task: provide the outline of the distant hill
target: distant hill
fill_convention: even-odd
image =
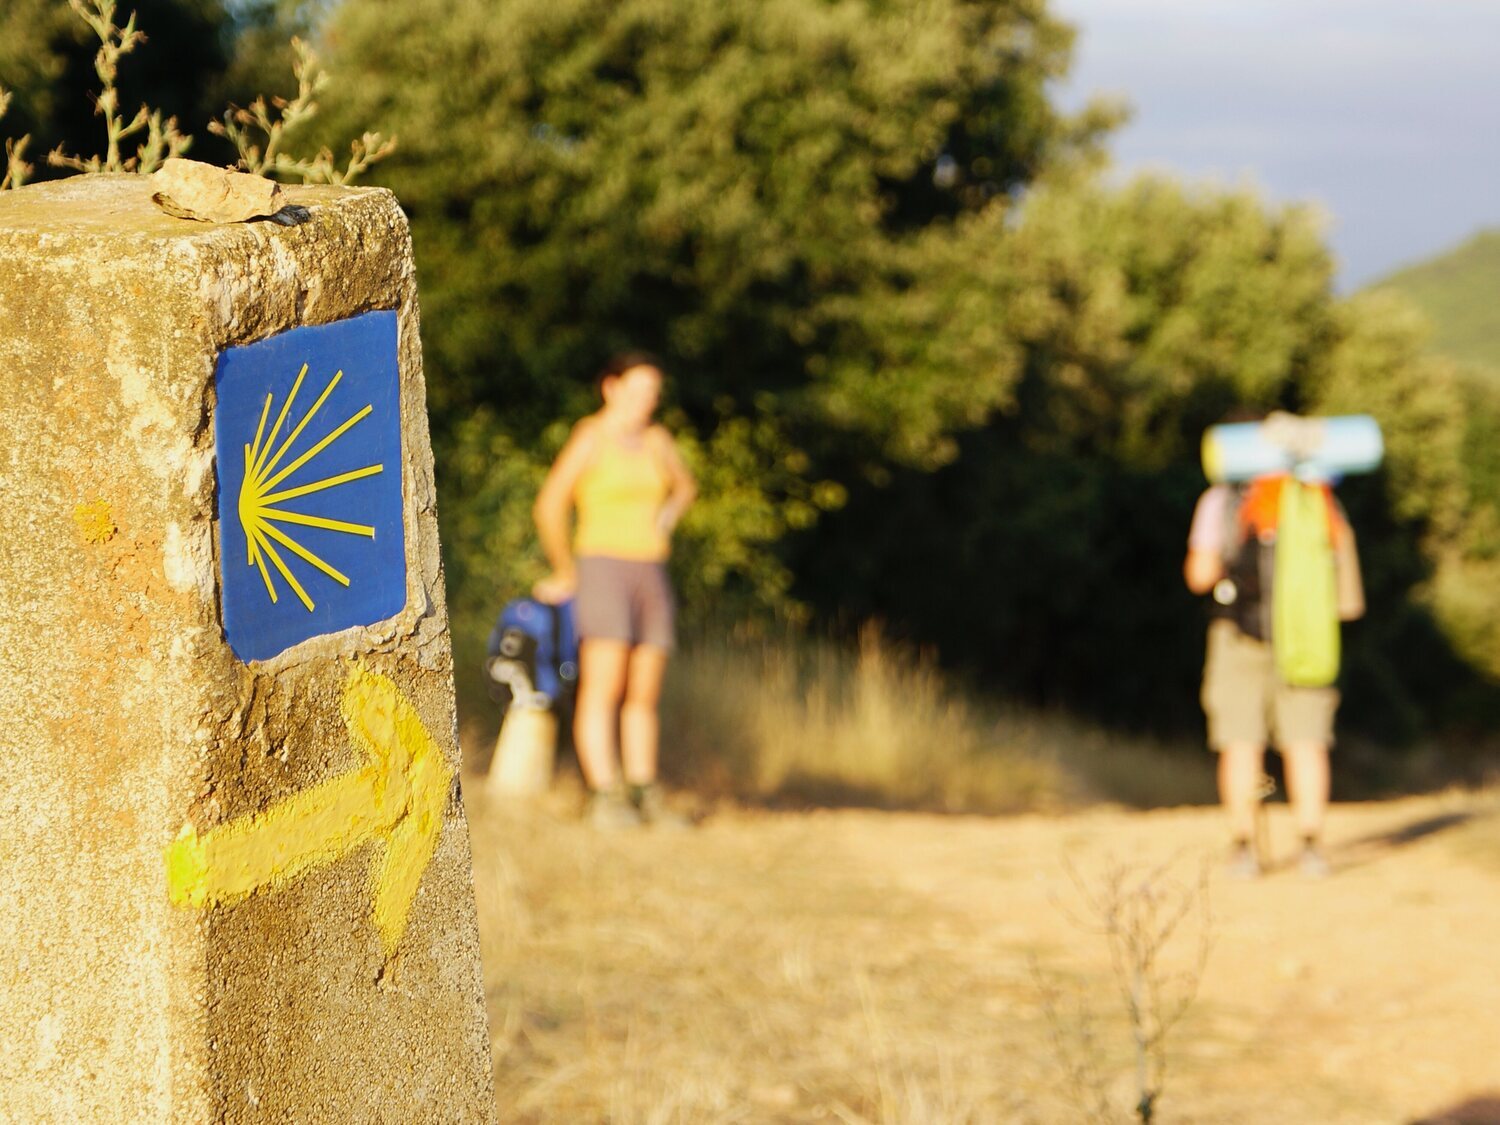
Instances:
[[[1370,287],[1391,287],[1405,294],[1431,318],[1435,330],[1431,348],[1462,360],[1480,363],[1500,373],[1500,228],[1481,231],[1459,246],[1426,261],[1399,270]]]

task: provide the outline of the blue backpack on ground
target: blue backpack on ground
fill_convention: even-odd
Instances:
[[[578,670],[578,643],[572,600],[555,606],[528,597],[510,601],[503,609],[489,637],[485,667],[490,695],[505,708],[515,704],[534,709],[555,709],[576,689]]]

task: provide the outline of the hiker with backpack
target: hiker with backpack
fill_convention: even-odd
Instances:
[[[1233,837],[1230,874],[1251,879],[1261,874],[1261,859],[1252,841],[1265,779],[1263,764],[1266,745],[1272,741],[1281,754],[1296,825],[1303,844],[1298,866],[1306,877],[1323,877],[1330,871],[1320,843],[1330,788],[1329,753],[1338,703],[1340,623],[1363,615],[1364,605],[1354,534],[1325,472],[1314,460],[1328,430],[1320,421],[1275,414],[1258,428],[1250,423],[1215,428],[1285,453],[1284,464],[1237,480],[1218,463],[1225,455],[1206,440],[1205,461],[1213,484],[1199,498],[1192,521],[1183,575],[1190,590],[1209,597],[1210,617],[1201,699],[1207,717],[1209,744],[1218,754],[1218,785]],[[1242,463],[1257,468],[1253,454],[1265,451],[1247,443]],[[1379,456],[1379,436],[1375,427],[1375,461]]]
[[[540,541],[553,570],[534,590],[540,600],[556,603],[574,597],[580,657],[573,737],[590,795],[590,819],[599,828],[620,828],[644,823],[673,824],[681,821],[664,806],[657,778],[659,726],[658,702],[668,658],[674,644],[674,600],[666,569],[672,531],[696,496],[696,484],[666,428],[652,421],[664,379],[661,362],[645,352],[614,356],[599,375],[602,408],[577,423],[545,480],[533,510]],[[578,517],[570,540],[570,514]]]

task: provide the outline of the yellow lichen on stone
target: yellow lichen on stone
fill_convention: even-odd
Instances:
[[[73,519],[86,543],[100,544],[110,541],[118,530],[113,518],[110,505],[106,500],[96,499],[90,502],[80,503],[73,509]]]

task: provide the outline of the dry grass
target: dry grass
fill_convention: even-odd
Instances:
[[[1106,734],[1071,719],[988,704],[953,688],[931,660],[890,645],[868,628],[853,652],[828,644],[783,637],[771,642],[702,642],[688,646],[672,671],[664,704],[665,766],[675,780],[703,792],[759,801],[988,813],[1064,808],[1102,799],[1138,806],[1204,802],[1214,798],[1208,760],[1202,753],[1173,753],[1159,745]]]
[[[798,807],[835,806],[985,814],[1062,810],[1106,802],[1141,808],[1212,803],[1215,797],[1211,758],[1199,746],[1175,746],[1113,733],[1061,714],[1046,713],[984,700],[949,681],[930,658],[884,642],[877,631],[866,630],[855,650],[791,634],[753,641],[704,636],[690,641],[671,663],[662,705],[663,773],[674,786],[695,790],[703,799]],[[466,759],[475,770],[487,768],[500,712],[485,696],[478,673],[482,641],[457,638],[459,710]]]
[[[578,822],[565,792],[549,807],[496,805],[467,785],[499,1115],[504,1122],[634,1123],[1071,1123],[1080,1119],[1050,1044],[1056,1032],[1030,966],[1038,962],[1069,996],[1086,997],[1104,1094],[1123,1118],[1135,1099],[1130,1038],[1105,944],[1057,909],[1071,896],[1070,863],[1091,883],[1118,857],[1151,865],[1171,855],[1218,854],[1223,828],[1213,809],[985,818],[856,811],[778,812],[724,808],[693,833],[597,834]],[[1500,1049],[1500,991],[1489,954],[1500,911],[1496,869],[1455,854],[1471,830],[1489,840],[1493,800],[1459,795],[1336,809],[1331,847],[1338,876],[1313,886],[1284,871],[1260,883],[1215,886],[1217,947],[1198,1001],[1170,1043],[1172,1077],[1158,1120],[1213,1125],[1256,1120],[1349,1125],[1420,1120],[1493,1091],[1493,1061]],[[1273,837],[1280,854],[1295,854],[1290,818],[1275,817]]]
[[[526,855],[524,871],[509,861],[476,864],[502,1120],[639,1123],[827,1121],[854,1123],[954,1123],[1011,1120],[1019,1098],[1010,1085],[1021,1068],[1031,1072],[1023,1085],[1034,1087],[1045,1063],[1027,1060],[1019,1049],[1026,1025],[1003,1017],[1027,1001],[1025,980],[998,983],[973,934],[939,929],[936,940],[966,944],[960,971],[947,963],[919,964],[934,933],[920,924],[905,932],[888,926],[893,913],[919,905],[826,849],[819,816],[754,814],[748,821],[731,815],[691,838],[695,863],[670,862],[687,838],[635,836],[627,843],[602,839],[547,815],[509,810],[507,825],[476,815],[475,844],[488,854]],[[747,852],[744,832],[753,826],[759,846]]]
[[[1104,944],[1057,910],[1070,891],[1069,867],[1095,877],[1119,859],[1151,865],[1171,856],[1218,856],[1224,839],[1218,810],[1180,808],[1139,815],[1117,805],[1177,805],[1211,797],[1211,757],[1112,737],[1074,721],[997,707],[958,690],[929,663],[868,636],[855,653],[805,641],[692,643],[674,662],[664,713],[666,767],[715,812],[693,833],[596,834],[576,819],[582,795],[570,773],[540,806],[491,803],[477,777],[467,786],[500,1119],[509,1122],[710,1123],[1059,1123],[1079,1120],[1069,1076],[1056,1062],[1057,1021],[1032,965],[1067,996],[1086,997],[1091,1050],[1110,1110],[1127,1116],[1136,1096],[1131,1033]],[[1415,1121],[1485,1093],[1500,1049],[1500,994],[1486,943],[1500,921],[1495,795],[1454,793],[1400,803],[1335,807],[1330,846],[1338,876],[1316,888],[1281,870],[1261,884],[1215,887],[1217,949],[1198,1001],[1170,1043],[1172,1077],[1160,1122],[1314,1121],[1340,1125]],[[826,808],[839,803],[940,812],[1034,810],[1043,815],[941,816]],[[1270,810],[1276,854],[1294,855],[1295,833],[1285,809]],[[471,707],[464,722],[472,762],[494,734]],[[1436,925],[1457,910],[1464,925]]]

